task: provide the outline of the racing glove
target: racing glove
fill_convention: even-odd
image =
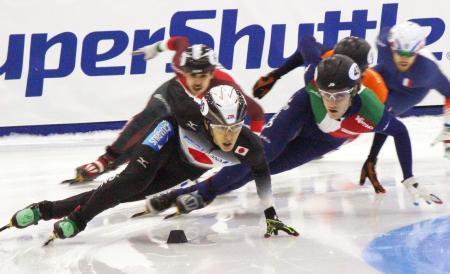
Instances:
[[[145,55],[143,56],[145,60],[149,60],[152,59],[157,56],[158,53],[164,51],[164,42],[160,42],[143,47],[142,47],[132,52],[132,55]]]
[[[377,159],[373,160],[367,159],[364,164],[361,170],[360,181],[360,185],[362,186],[364,185],[367,177],[372,184],[372,185],[376,193],[383,193],[387,192],[385,190],[379,181],[377,177],[377,174],[375,169],[377,161]]]
[[[273,72],[259,78],[253,87],[253,96],[259,99],[263,98],[272,88],[276,82],[276,81],[280,78],[275,76]]]
[[[424,187],[419,185],[419,184],[413,176],[402,181],[402,183],[406,188],[409,194],[412,196],[414,205],[419,205],[419,200],[422,199],[428,204],[434,203],[438,204],[442,204],[443,203],[441,199],[435,195],[428,192]]]
[[[267,230],[265,234],[264,235],[265,238],[269,238],[273,235],[278,235],[278,231],[283,231],[289,235],[295,236],[299,236],[299,233],[293,228],[286,225],[281,221],[279,220],[277,215],[273,206],[272,206],[268,208],[264,211],[264,212],[266,220]]]

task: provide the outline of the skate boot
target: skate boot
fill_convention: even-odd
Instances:
[[[78,226],[75,221],[71,220],[71,219],[66,217],[62,220],[58,221],[54,224],[54,234],[60,239],[70,238],[73,237],[79,233],[80,231],[78,228]]]
[[[25,228],[33,224],[35,225],[41,220],[48,220],[52,218],[52,203],[48,201],[44,201],[32,204],[21,210],[20,210],[14,214],[10,221],[10,223],[0,228],[0,232],[6,229],[14,227],[21,229]]]
[[[438,143],[441,142],[443,143],[444,149],[444,157],[450,160],[450,125],[447,125],[446,123],[446,125],[442,131],[431,144],[433,146]],[[450,116],[450,112],[449,110],[449,114]]]
[[[14,227],[21,229],[25,228],[31,225],[37,225],[38,221],[41,220],[41,215],[39,209],[39,203],[34,203],[36,204],[32,204],[25,208],[15,213],[11,219],[11,225]]]
[[[105,154],[101,156],[95,161],[76,168],[75,172],[76,172],[75,178],[63,181],[62,183],[67,183],[71,184],[78,183],[88,182],[92,181],[99,176],[104,173],[112,169],[114,159],[110,155]]]
[[[86,226],[86,223],[80,222],[79,218],[75,215],[72,214],[68,216],[70,217],[65,217],[65,218],[54,223],[54,228],[53,232],[46,242],[42,246],[46,246],[53,242],[54,240],[58,239],[62,239],[71,238],[75,236],[82,231],[83,231]]]

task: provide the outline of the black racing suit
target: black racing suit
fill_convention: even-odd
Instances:
[[[198,104],[195,108],[188,105],[189,101],[195,103],[191,100],[182,101],[176,92],[169,92],[166,97],[169,102],[174,99],[177,103],[171,111],[177,115],[168,116],[158,120],[150,129],[150,133],[144,141],[138,145],[128,165],[123,172],[94,190],[88,191],[62,200],[51,202],[45,201],[40,204],[40,210],[43,219],[59,218],[65,216],[76,222],[79,229],[83,230],[89,221],[104,210],[114,207],[120,203],[141,200],[147,196],[170,188],[188,179],[194,180],[208,170],[188,161],[185,151],[182,150],[179,127],[188,120],[198,125],[195,131],[187,130],[207,141],[212,146],[207,153],[214,153],[214,151],[228,155],[235,158],[241,163],[251,167],[257,186],[260,197],[266,197],[271,196],[270,173],[267,162],[264,155],[262,143],[257,135],[247,128],[243,127],[234,147],[230,152],[224,152],[214,145],[210,133],[205,128]],[[161,124],[168,125],[174,130],[161,130]]]
[[[113,159],[110,164],[110,168],[114,169],[129,160],[134,150],[148,134],[150,129],[160,118],[171,114],[174,102],[166,100],[167,94],[174,92],[180,96],[183,101],[193,100],[184,89],[183,84],[179,81],[179,77],[175,77],[160,86],[154,93],[143,111],[139,113],[127,122],[117,139],[111,145],[107,146],[106,151],[109,159]],[[222,70],[214,70],[214,77],[211,81],[208,90],[215,86],[222,85],[231,85],[245,96],[248,107],[248,111],[251,121],[251,128],[255,131],[261,131],[264,120],[264,114],[260,106],[251,98],[247,96],[230,76]],[[185,126],[183,123],[179,126]]]

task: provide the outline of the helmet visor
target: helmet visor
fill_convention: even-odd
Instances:
[[[180,68],[183,72],[188,73],[193,75],[202,74],[208,74],[212,72],[215,68],[215,66],[213,65],[207,64],[203,64],[193,65],[189,64],[187,65],[181,66]]]
[[[416,55],[416,52],[413,52],[405,50],[395,50],[395,53],[402,57],[405,57],[410,58]]]
[[[346,99],[351,97],[351,93],[353,92],[354,88],[352,87],[353,88],[342,90],[335,91],[327,90],[329,91],[325,90],[319,89],[319,93],[321,96],[323,98],[329,101],[342,101]]]
[[[241,131],[244,121],[242,121],[231,125],[224,125],[214,124],[210,124],[212,130],[216,133],[220,134],[224,134],[229,132],[233,134],[237,134]]]

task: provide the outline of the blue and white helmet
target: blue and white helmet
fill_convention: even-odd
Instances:
[[[416,23],[409,21],[397,24],[390,29],[388,36],[388,41],[392,50],[406,53],[415,54],[422,48],[425,46],[426,33],[422,27]]]

